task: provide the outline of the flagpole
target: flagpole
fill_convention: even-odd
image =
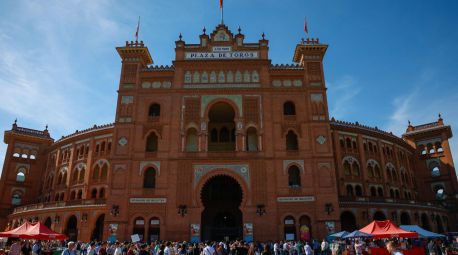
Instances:
[[[224,20],[223,17],[224,17],[223,14],[224,16],[223,10],[223,6],[221,3],[221,24],[224,24]]]

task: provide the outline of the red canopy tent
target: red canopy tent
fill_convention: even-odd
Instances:
[[[367,233],[373,235],[373,238],[392,238],[396,237],[415,238],[419,235],[415,232],[409,232],[402,229],[398,227],[393,223],[389,220],[384,220],[386,221],[374,221],[360,230],[362,232]]]
[[[69,238],[66,235],[55,232],[51,230],[44,225],[39,222],[32,224],[26,221],[24,224],[17,228],[10,231],[0,232],[0,237],[16,237],[24,239],[47,240],[65,240]]]
[[[16,237],[16,238],[20,237],[20,235],[27,232],[27,230],[31,228],[32,226],[30,222],[26,221],[25,223],[18,227],[14,229],[8,231],[2,232],[0,232],[0,237]]]

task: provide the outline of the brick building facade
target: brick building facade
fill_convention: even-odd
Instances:
[[[418,224],[428,229],[441,232],[456,229],[456,208],[457,180],[448,141],[452,136],[451,130],[440,117],[437,122],[418,126],[409,125],[402,138],[375,128],[329,119],[322,60],[328,47],[315,39],[307,39],[296,46],[292,65],[272,65],[268,55],[268,41],[263,36],[257,43],[246,43],[240,30],[235,34],[221,23],[211,34],[201,33],[198,44],[188,44],[180,37],[176,44],[176,56],[172,66],[153,66],[153,60],[144,42],[128,42],[117,50],[122,60],[115,124],[97,126],[54,140],[48,132],[19,127],[15,121],[11,130],[6,131],[4,140],[8,145],[0,183],[0,228],[10,229],[25,220],[38,220],[57,231],[66,233],[74,240],[107,239],[129,240],[133,233],[148,241],[156,239],[181,240],[240,238],[262,240],[321,238],[333,231],[362,227],[373,219],[390,219],[403,224]]]

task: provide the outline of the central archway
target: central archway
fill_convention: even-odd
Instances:
[[[230,240],[240,239],[242,236],[242,222],[243,222],[241,210],[239,208],[241,204],[243,195],[242,189],[239,183],[232,177],[225,175],[218,175],[211,178],[206,182],[201,191],[201,198],[204,209],[201,216],[202,232],[202,240],[215,240],[220,241],[228,238]]]
[[[209,122],[208,125],[209,134],[208,151],[235,151],[235,142],[236,138],[235,133],[235,124],[234,120],[235,116],[235,112],[231,105],[227,103],[223,102],[219,102],[212,105],[208,113]]]

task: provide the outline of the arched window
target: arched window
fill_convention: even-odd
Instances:
[[[439,163],[435,161],[434,161],[430,163],[429,166],[431,172],[431,176],[436,177],[441,175],[439,165]]]
[[[398,199],[400,198],[400,194],[399,190],[396,189],[395,192],[395,198]]]
[[[342,137],[340,140],[339,138],[340,145],[343,150],[345,147],[345,143]]]
[[[355,160],[355,162],[353,162],[352,167],[352,175],[355,176],[360,176],[360,169],[358,164]]]
[[[100,179],[102,180],[106,180],[108,172],[108,166],[107,164],[103,164],[102,168],[101,169]]]
[[[150,167],[151,168],[146,169],[144,173],[144,177],[143,188],[155,188],[156,171],[154,168]]]
[[[394,196],[394,190],[392,189],[390,189],[390,198],[394,198],[395,194]]]
[[[66,194],[62,193],[60,195],[60,201],[63,201],[65,197],[65,195]]]
[[[368,176],[371,178],[375,177],[374,176],[374,169],[372,165],[369,165],[367,168],[368,172]]]
[[[375,165],[374,169],[375,171],[374,170],[375,177],[380,178],[381,176],[381,174],[380,169],[378,165]]]
[[[137,217],[136,219],[135,217],[133,229],[132,233],[133,235],[138,234],[138,235],[140,238],[140,240],[143,240],[145,229],[145,222],[144,218],[140,217]]]
[[[286,149],[292,151],[297,151],[298,149],[298,142],[297,135],[293,132],[295,131],[289,130],[286,136]]]
[[[372,197],[376,197],[377,196],[377,192],[375,187],[372,186],[370,189],[371,195]]]
[[[344,161],[343,168],[344,166],[344,175],[346,176],[350,176],[351,174],[351,166],[349,162],[348,161]]]
[[[82,182],[84,181],[85,173],[85,168],[83,167],[79,172],[79,181]]]
[[[437,200],[443,200],[445,197],[444,191],[444,187],[441,185],[437,185],[435,186],[434,186],[433,190],[435,193],[435,195]]]
[[[216,128],[213,128],[211,131],[211,142],[215,143],[218,142],[218,132]]]
[[[349,184],[346,186],[347,196],[354,196],[354,193],[353,186]]]
[[[298,167],[296,166],[290,166],[288,170],[288,183],[290,187],[300,187],[301,185],[300,175],[300,171]]]
[[[355,194],[356,196],[360,196],[364,195],[362,193],[362,187],[360,185],[356,185],[355,188]]]
[[[186,145],[185,150],[188,152],[196,152],[198,149],[198,140],[197,131],[195,128],[191,128],[189,129],[188,129],[186,137]]]
[[[22,194],[18,192],[14,192],[16,193],[13,193],[11,202],[13,206],[14,205],[20,205],[22,200]]]
[[[379,197],[383,197],[384,195],[383,188],[382,187],[378,187],[377,192]]]
[[[17,174],[16,177],[16,181],[19,182],[24,182],[25,180],[25,169],[21,169],[23,168],[19,169]]]
[[[204,71],[202,74],[201,81],[203,83],[208,83],[209,80],[208,73]]]
[[[442,147],[441,142],[437,142],[435,143],[436,151],[439,152],[443,152],[444,151]]]
[[[97,198],[97,189],[95,188],[93,188],[91,192],[91,198],[93,199]]]
[[[295,106],[294,102],[288,101],[284,103],[283,108],[283,114],[286,115],[296,115]]]
[[[430,143],[431,144],[427,144],[428,151],[430,154],[435,153],[435,150],[432,144]]]
[[[350,149],[352,148],[352,144],[351,139],[347,137],[346,140],[346,146],[349,150]]]
[[[158,148],[158,139],[157,135],[153,132],[151,132],[147,138],[146,149],[147,152],[156,152]]]
[[[101,188],[99,192],[99,198],[105,198],[105,188]]]
[[[355,150],[357,150],[357,145],[356,141],[352,141],[352,148]]]
[[[228,131],[227,127],[222,127],[220,131],[219,137],[219,141],[223,143],[226,143],[230,141],[229,129]]]
[[[76,196],[76,192],[74,191],[72,191],[70,196],[70,200],[75,200]]]
[[[97,180],[99,179],[100,169],[99,165],[97,164],[94,168],[93,175],[92,173],[92,178],[93,180]]]
[[[155,103],[151,105],[150,104],[149,111],[149,116],[152,117],[159,117],[160,115],[160,105],[156,103]]]
[[[77,199],[82,199],[82,190],[79,190],[77,194]]]
[[[256,128],[252,127],[250,127],[247,131],[246,141],[247,151],[257,151],[258,149],[258,137]]]
[[[397,181],[398,180],[397,171],[394,169],[392,169],[392,175],[393,181]]]
[[[71,182],[73,183],[77,183],[78,179],[78,169],[74,169],[73,172],[72,178]]]

